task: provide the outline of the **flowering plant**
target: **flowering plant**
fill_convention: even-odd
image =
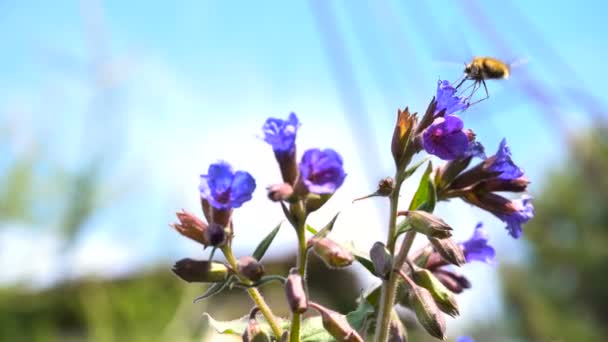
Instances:
[[[305,151],[298,163],[296,143],[300,121],[293,112],[286,119],[270,118],[263,124],[264,141],[271,146],[282,176],[282,182],[267,187],[268,198],[278,204],[295,231],[297,240],[297,262],[288,274],[266,275],[262,259],[277,233],[280,225],[263,238],[251,256],[235,257],[232,248],[235,228],[231,218],[235,211],[251,199],[256,186],[253,176],[244,171],[234,171],[231,165],[224,161],[210,165],[206,175],[201,175],[199,190],[205,220],[185,211],[177,213],[178,222],[171,225],[181,234],[213,250],[208,260],[182,259],[174,265],[173,272],[185,281],[210,283],[208,290],[199,299],[210,297],[227,288],[240,287],[247,291],[255,305],[242,322],[219,332],[240,334],[244,341],[363,341],[373,337],[374,341],[406,341],[408,332],[395,311],[395,305],[402,305],[412,310],[423,328],[432,336],[442,340],[446,338],[444,315],[459,316],[457,295],[472,285],[467,278],[452,269],[474,261],[494,264],[496,253],[481,222],[476,226],[470,239],[460,242],[452,240],[453,227],[432,213],[437,203],[457,198],[489,212],[505,223],[508,234],[518,239],[523,233],[522,225],[533,217],[534,211],[530,196],[524,194],[518,199],[508,199],[497,192],[525,193],[529,182],[521,169],[513,162],[511,152],[503,138],[495,155],[486,158],[482,144],[475,140],[475,134],[467,128],[458,113],[470,107],[469,98],[459,96],[458,90],[446,81],[439,81],[436,94],[422,117],[405,110],[398,110],[391,146],[395,167],[395,174],[380,181],[377,190],[365,198],[376,196],[388,198],[390,208],[386,241],[375,242],[367,254],[329,238],[337,216],[321,230],[315,230],[306,223],[309,216],[324,205],[343,184],[347,177],[342,157],[333,149],[312,148]],[[306,266],[310,252],[314,253],[331,269],[348,267],[354,262],[361,263],[379,283],[359,297],[357,309],[345,315],[322,306],[309,297],[306,284]],[[273,280],[283,284],[291,318],[276,317],[257,289]],[[406,210],[402,210],[400,191],[403,183],[426,163],[419,185]],[[412,164],[413,157],[427,153],[446,162],[435,168],[426,157]],[[416,251],[410,251],[415,236],[424,236],[429,244]],[[213,257],[217,248],[223,253],[226,262],[215,261]],[[303,319],[302,314],[315,310],[320,316]],[[470,337],[460,337],[458,341],[471,341]],[[475,158],[479,160],[476,165],[469,167]]]

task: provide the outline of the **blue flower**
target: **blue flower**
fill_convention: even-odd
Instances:
[[[447,80],[441,81],[441,79],[438,83],[437,88],[436,99],[437,105],[435,111],[435,115],[445,109],[445,115],[449,115],[457,112],[464,109],[468,108],[469,105],[465,97],[454,96],[457,91]]]
[[[210,165],[208,171],[208,175],[200,175],[201,181],[199,188],[200,194],[202,198],[209,202],[212,207],[222,210],[226,210],[240,207],[244,202],[248,201],[252,198],[252,194],[256,187],[255,179],[249,173],[242,171],[234,172],[231,166],[227,162],[222,161]]]
[[[467,262],[471,262],[475,260],[487,263],[493,263],[495,260],[495,251],[493,247],[488,244],[488,237],[487,232],[483,229],[483,225],[480,221],[476,226],[472,237],[468,240],[461,243],[465,257]]]
[[[444,160],[453,160],[464,156],[469,146],[469,140],[467,135],[463,130],[463,123],[461,119],[453,115],[446,115],[448,116],[436,118],[432,124],[423,132],[423,148],[429,153],[435,155]]]
[[[346,175],[343,168],[343,162],[341,156],[332,149],[327,149],[323,150],[317,149],[310,149],[305,152],[299,166],[300,174],[302,181],[306,186],[310,192],[320,194],[329,194],[333,193],[342,185]]]
[[[532,219],[534,215],[534,208],[532,202],[532,197],[528,195],[523,195],[520,199],[512,200],[511,202],[512,212],[504,214],[497,214],[496,216],[500,218],[504,222],[508,224],[506,228],[511,236],[516,239],[520,237],[522,233],[522,225]]]
[[[296,134],[300,124],[296,115],[292,112],[286,120],[275,118],[268,118],[263,126],[264,138],[265,141],[270,144],[275,152],[293,152],[295,148],[295,144]]]
[[[497,177],[501,179],[505,179],[509,180],[518,178],[524,175],[524,171],[520,168],[512,161],[510,148],[507,145],[506,139],[503,138],[495,155],[487,159],[485,168],[489,171],[499,173]]]
[[[457,338],[456,342],[475,342],[473,338],[466,336],[461,336]]]

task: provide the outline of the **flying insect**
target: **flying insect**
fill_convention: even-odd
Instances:
[[[463,79],[458,84],[455,88],[458,89],[466,80],[473,80],[472,90],[469,97],[470,99],[478,88],[483,85],[486,97],[476,102],[479,102],[489,98],[489,95],[485,81],[492,79],[509,79],[511,67],[515,64],[509,64],[493,57],[475,57],[467,64],[465,64],[464,75]]]

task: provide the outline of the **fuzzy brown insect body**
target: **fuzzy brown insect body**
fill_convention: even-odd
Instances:
[[[458,89],[466,80],[473,80],[472,90],[468,98],[470,99],[478,88],[483,85],[486,97],[475,102],[476,103],[489,98],[487,87],[484,81],[491,79],[507,79],[510,75],[510,66],[506,63],[496,58],[490,57],[475,57],[467,64],[465,64],[464,77],[456,87]]]

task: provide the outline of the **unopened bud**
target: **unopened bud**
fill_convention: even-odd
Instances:
[[[414,282],[428,290],[432,296],[440,310],[453,317],[458,316],[459,312],[457,301],[453,293],[447,288],[428,270],[419,268],[413,272]]]
[[[336,341],[355,342],[363,342],[363,340],[357,332],[350,325],[344,315],[324,307],[318,304],[310,302],[310,306],[321,314],[322,322],[323,326]]]
[[[442,269],[439,269],[432,272],[438,280],[447,288],[452,292],[456,294],[462,293],[466,289],[470,288],[471,284],[469,280],[464,276],[447,270]]]
[[[436,179],[437,189],[438,193],[443,191],[459,174],[467,168],[471,161],[472,157],[466,158],[458,158],[447,162],[440,168],[436,175]]]
[[[403,215],[407,216],[409,224],[418,232],[428,236],[442,239],[451,237],[452,233],[451,234],[452,228],[447,223],[440,218],[424,211],[418,210],[409,211],[403,212]]]
[[[370,251],[370,257],[373,264],[376,275],[383,279],[387,279],[392,269],[393,265],[393,258],[388,250],[382,242],[375,242]]]
[[[227,241],[228,233],[226,227],[216,223],[211,223],[208,228],[205,232],[206,238],[211,246],[218,247],[224,246]]]
[[[221,282],[226,279],[230,272],[229,268],[224,264],[217,262],[195,260],[188,258],[177,261],[171,270],[182,279],[188,282],[201,282],[205,283],[212,282]]]
[[[256,318],[256,314],[260,311],[258,307],[254,307],[250,312],[249,317],[248,324],[242,336],[242,342],[271,342],[270,337],[257,321]]]
[[[286,297],[292,313],[302,313],[306,311],[308,307],[307,296],[305,289],[304,284],[303,278],[297,273],[295,269],[292,270],[288,276],[285,285]]]
[[[267,187],[268,195],[269,199],[275,202],[283,201],[287,201],[293,195],[294,191],[293,187],[287,183],[283,183],[279,184],[272,185]]]
[[[446,325],[443,315],[434,300],[430,292],[424,288],[419,286],[415,283],[401,271],[399,271],[399,275],[407,282],[410,287],[409,296],[409,300],[416,315],[419,322],[431,336],[443,340],[445,339],[445,333]]]
[[[441,239],[430,237],[429,236],[429,240],[433,246],[436,251],[448,262],[454,265],[460,266],[465,264],[466,260],[463,252],[461,247],[455,242],[450,238]]]
[[[239,259],[237,265],[238,272],[253,282],[257,282],[265,273],[263,265],[259,261],[254,258],[250,256],[245,256],[240,258]]]
[[[174,229],[182,235],[202,244],[206,247],[210,244],[205,233],[208,227],[204,222],[195,215],[188,212],[184,210],[181,212],[177,212],[176,215],[180,223],[176,223],[170,224]]]
[[[475,186],[474,191],[479,192],[499,192],[503,191],[508,192],[522,192],[526,191],[527,187],[530,183],[526,176],[522,176],[514,179],[504,179],[496,177],[485,180],[479,183]]]
[[[406,151],[411,141],[416,124],[416,114],[410,114],[407,107],[404,111],[398,110],[397,121],[395,125],[391,146],[393,157],[398,170],[403,170],[407,164]]]
[[[512,201],[506,198],[501,196],[494,193],[468,191],[463,198],[466,202],[470,203],[480,208],[490,212],[495,215],[499,216],[512,214],[518,211],[518,206]]]
[[[313,239],[312,244],[313,250],[318,257],[324,262],[327,267],[332,268],[342,268],[351,265],[354,259],[353,255],[347,250],[343,247],[332,240],[328,238],[323,238],[319,239]]]
[[[407,331],[397,313],[394,309],[391,312],[391,319],[389,325],[389,333],[388,342],[407,342]]]
[[[233,210],[234,209],[220,209],[212,207],[211,208],[211,222],[209,223],[214,223],[224,227],[226,227],[230,225],[231,217]]]
[[[379,196],[384,196],[386,197],[390,195],[394,189],[395,185],[394,183],[394,179],[390,177],[385,177],[387,178],[384,178],[379,181],[377,191],[376,191]]]
[[[242,342],[269,342],[271,341],[270,337],[262,328],[255,318],[250,318],[247,326],[242,336]]]

